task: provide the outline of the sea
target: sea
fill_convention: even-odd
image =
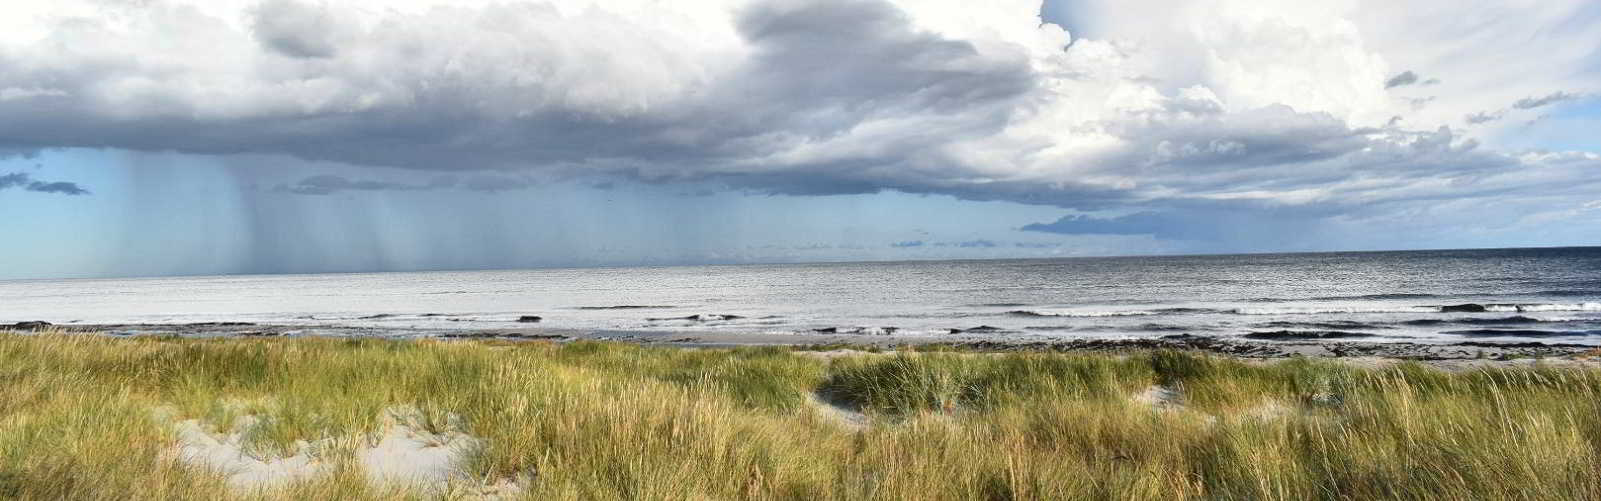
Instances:
[[[777,336],[821,332],[870,336],[943,336],[957,331],[1016,341],[1149,338],[1182,334],[1268,341],[1319,339],[1364,342],[1455,343],[1465,341],[1601,345],[1601,247],[1559,248],[845,263],[555,269],[0,281],[0,323],[43,320],[59,324],[166,324],[236,322],[370,328],[371,335],[413,335],[417,332],[528,327],[519,317],[541,316],[540,327],[617,331],[758,333]]]

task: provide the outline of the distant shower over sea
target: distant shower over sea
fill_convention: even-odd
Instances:
[[[114,279],[0,281],[0,322],[41,320],[62,324],[241,322],[372,327],[374,335],[411,335],[418,329],[488,329],[521,326],[519,316],[542,316],[541,327],[651,331],[713,331],[785,334],[816,332],[942,336],[958,330],[1018,340],[1157,337],[1182,334],[1265,340],[1325,339],[1383,342],[1539,342],[1601,345],[1601,248],[1515,249],[965,261],[806,264]]]

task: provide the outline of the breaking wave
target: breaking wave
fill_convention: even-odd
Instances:
[[[1472,329],[1468,330],[1445,331],[1441,334],[1468,336],[1473,337],[1549,337],[1572,336],[1589,336],[1601,334],[1601,331],[1560,331],[1525,329]]]
[[[1140,310],[1061,310],[1057,311],[1035,310],[1015,310],[1007,312],[1008,315],[1031,317],[1057,317],[1080,318],[1117,317],[1167,315],[1205,313],[1217,313],[1223,310],[1199,308],[1162,308],[1164,309]]]
[[[1293,315],[1378,313],[1438,313],[1442,311],[1440,307],[1428,306],[1395,307],[1391,306],[1362,307],[1358,306],[1344,307],[1316,306],[1312,307],[1255,308],[1236,308],[1228,312],[1241,315]]]
[[[1595,302],[1587,302],[1585,303],[1550,304],[1489,304],[1484,306],[1485,311],[1500,312],[1562,312],[1585,311],[1601,311],[1601,303]]]

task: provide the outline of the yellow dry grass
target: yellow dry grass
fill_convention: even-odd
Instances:
[[[778,349],[698,350],[642,348],[628,345],[303,339],[113,339],[95,335],[0,334],[0,497],[30,499],[379,499],[440,497],[440,493],[396,485],[373,485],[349,457],[350,444],[380,429],[385,409],[407,406],[420,410],[418,427],[439,431],[453,427],[482,440],[460,469],[483,483],[522,478],[521,497],[538,499],[1601,499],[1601,375],[1589,370],[1535,368],[1447,374],[1408,364],[1384,370],[1361,370],[1329,362],[1295,361],[1264,367],[1190,354],[1163,352],[1121,357],[1043,354],[975,357],[944,354],[868,356],[821,360]],[[225,431],[248,415],[261,423],[248,436],[252,452],[268,458],[295,453],[298,441],[337,443],[322,456],[332,467],[316,476],[251,492],[228,486],[223,474],[179,461],[174,421],[197,418]],[[874,423],[864,428],[844,426],[813,409],[805,395],[815,391],[868,412]],[[1153,384],[1181,394],[1178,405],[1158,410],[1130,398]]]

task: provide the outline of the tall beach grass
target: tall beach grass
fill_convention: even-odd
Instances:
[[[441,493],[368,481],[349,452],[382,427],[386,409],[415,408],[420,429],[457,429],[480,440],[459,468],[484,482],[516,478],[529,499],[1601,499],[1601,372],[1572,369],[1493,369],[1451,374],[1412,364],[1365,370],[1330,361],[1296,360],[1266,366],[1173,351],[1111,355],[910,353],[815,357],[778,348],[711,350],[648,348],[629,345],[316,339],[228,339],[128,338],[50,333],[0,335],[0,497],[32,499],[379,499],[441,497]],[[194,418],[225,432],[248,416],[261,423],[247,437],[251,454],[269,458],[293,454],[302,442],[332,444],[321,456],[332,466],[323,474],[251,491],[229,485],[224,474],[180,461],[174,422]],[[870,427],[844,426],[817,408],[811,393],[872,417]],[[1161,406],[1136,398],[1155,385],[1173,396]]]

